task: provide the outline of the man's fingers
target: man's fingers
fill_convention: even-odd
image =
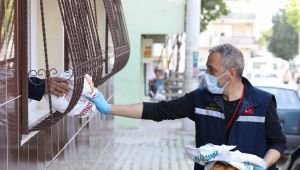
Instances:
[[[59,91],[63,93],[67,93],[71,90],[69,86],[65,84],[59,83],[57,83],[56,86]]]
[[[63,92],[62,94],[57,88],[53,87],[52,88],[51,86],[50,91],[51,94],[56,96],[59,97],[63,96]]]
[[[71,81],[67,80],[63,78],[58,77],[54,77],[50,79],[49,84],[51,94],[52,94],[59,97],[65,95],[63,94],[67,94],[71,89],[69,85],[70,83],[71,85]],[[47,87],[46,88],[49,86],[46,84]]]
[[[58,82],[65,83],[65,84],[69,84],[69,80],[63,78],[57,77],[53,77],[52,79]]]
[[[68,84],[66,84],[66,81],[62,82],[60,82],[56,80],[52,79],[51,82],[50,86],[51,86],[50,88],[55,90],[53,91],[57,91],[60,92],[64,94],[69,92],[71,90]]]
[[[70,86],[67,84],[60,82],[55,82],[55,86],[60,88],[64,90],[64,91],[68,91],[66,92],[70,91]]]
[[[60,84],[61,83],[53,82],[50,84],[50,90],[51,94],[55,95],[56,96],[62,96],[67,93],[68,93],[69,90],[65,89],[65,86],[63,89]]]
[[[52,77],[53,82],[57,82],[56,83],[62,84],[69,88],[69,84],[71,84],[71,81],[63,78],[58,77],[54,77],[53,79]]]
[[[53,91],[52,94],[58,97],[64,96],[63,95],[63,94],[55,91]]]

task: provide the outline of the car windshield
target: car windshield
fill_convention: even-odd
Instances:
[[[300,107],[300,102],[298,97],[296,91],[287,89],[276,88],[268,87],[257,87],[259,88],[270,93],[274,94],[276,98],[277,106],[280,109],[299,109]]]

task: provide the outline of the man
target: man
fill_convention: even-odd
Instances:
[[[157,99],[157,93],[162,93],[165,89],[165,75],[164,68],[162,63],[161,63],[155,68],[154,73],[155,71],[155,78],[149,81],[150,95],[153,99]]]
[[[182,97],[171,101],[162,101],[158,103],[143,103],[128,105],[111,105],[106,102],[101,94],[93,100],[99,111],[105,114],[111,114],[133,118],[150,119],[156,121],[160,121],[168,119],[175,119],[187,117],[195,122],[196,134],[196,147],[211,143],[219,145],[223,144],[230,145],[236,145],[239,151],[246,153],[254,154],[264,159],[266,163],[267,169],[273,170],[276,169],[276,163],[285,149],[286,140],[281,127],[276,110],[276,103],[274,95],[258,89],[252,86],[248,80],[242,76],[244,68],[244,59],[240,50],[230,44],[223,44],[211,48],[206,65],[207,69],[204,77],[208,88],[200,88],[186,94]],[[205,168],[201,165],[195,163],[194,170],[200,170]],[[257,166],[256,169],[261,169]]]

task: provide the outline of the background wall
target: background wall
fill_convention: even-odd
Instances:
[[[159,34],[180,33],[184,32],[185,0],[123,0],[122,2],[130,40],[131,49],[129,61],[124,69],[114,77],[115,103],[120,104],[142,102],[144,94],[143,79],[143,67],[141,53],[141,34]],[[118,127],[136,127],[139,121],[130,119],[117,117],[115,122]]]

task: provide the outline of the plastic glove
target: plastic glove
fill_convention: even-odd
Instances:
[[[266,168],[259,166],[254,166],[253,170],[266,170]]]
[[[107,116],[108,115],[109,115],[110,110],[111,106],[105,99],[103,95],[99,90],[95,88],[95,90],[97,93],[96,97],[92,98],[91,98],[87,96],[86,97],[95,104],[98,111]]]

